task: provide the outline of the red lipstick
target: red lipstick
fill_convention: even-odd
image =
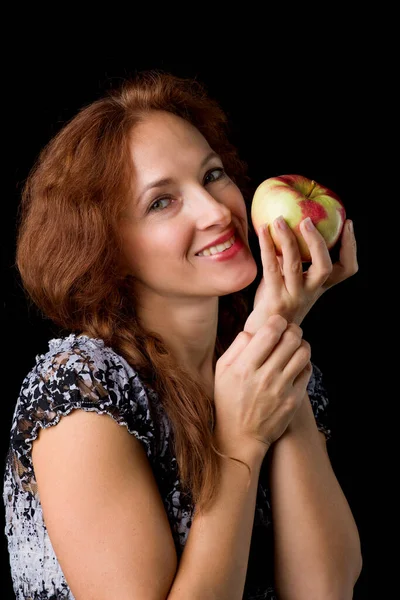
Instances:
[[[221,236],[215,240],[209,243],[205,246],[196,252],[196,254],[197,254],[208,248],[212,246],[215,246],[229,240],[235,233],[235,229],[233,229],[227,233]]]

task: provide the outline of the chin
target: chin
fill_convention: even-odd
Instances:
[[[242,270],[240,280],[238,279],[236,280],[236,284],[232,286],[232,281],[229,286],[231,288],[224,294],[219,295],[225,295],[238,292],[244,290],[254,282],[257,277],[258,271],[257,264],[250,250],[249,251],[249,258],[247,268]]]

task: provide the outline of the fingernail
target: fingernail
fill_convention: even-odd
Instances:
[[[354,226],[352,220],[349,220],[348,223],[348,229],[351,234],[355,233],[354,232]]]
[[[285,220],[282,215],[275,219],[274,223],[275,227],[276,227],[282,230],[286,230],[288,227],[288,226]]]
[[[258,232],[259,232],[259,236],[265,233],[267,225],[268,224],[264,224],[260,226]]]
[[[315,227],[310,217],[307,217],[304,221],[304,225],[307,231],[312,231],[316,228]]]

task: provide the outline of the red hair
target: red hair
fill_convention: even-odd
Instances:
[[[250,188],[245,164],[228,138],[227,117],[216,101],[209,97],[204,87],[197,80],[180,78],[160,71],[149,71],[141,73],[104,97],[85,107],[58,132],[42,151],[28,177],[23,190],[17,239],[16,264],[27,296],[45,316],[63,329],[100,338],[128,361],[144,380],[155,390],[171,421],[174,447],[183,490],[190,493],[198,511],[212,501],[218,483],[220,454],[212,442],[214,415],[213,402],[201,385],[175,362],[160,336],[145,330],[138,322],[131,300],[134,295],[131,278],[120,275],[120,243],[118,231],[119,215],[126,205],[131,183],[131,168],[128,142],[132,129],[148,111],[157,110],[169,111],[189,121],[201,132],[213,149],[221,156],[226,172],[239,187],[246,198]],[[243,326],[248,313],[248,299],[244,290],[219,298],[219,320],[214,361],[223,353]]]

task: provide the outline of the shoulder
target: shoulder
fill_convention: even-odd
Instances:
[[[49,350],[44,354],[36,356],[36,367],[31,371],[31,375],[39,374],[47,381],[55,382],[67,372],[74,372],[86,379],[88,375],[95,379],[103,380],[106,378],[124,385],[129,377],[134,377],[138,375],[129,364],[111,348],[105,346],[104,341],[98,338],[91,338],[87,336],[78,336],[73,333],[66,337],[49,340]],[[96,395],[101,396],[101,388]]]
[[[66,400],[90,402],[94,405],[100,405],[108,401],[118,402],[126,392],[135,392],[135,399],[140,402],[144,394],[144,389],[135,370],[128,364],[126,360],[104,344],[103,340],[97,338],[81,337],[72,334],[67,337],[49,340],[49,350],[44,354],[36,356],[36,366],[28,373],[27,384],[39,386],[44,393],[51,393],[54,401],[64,404]]]
[[[150,453],[150,440],[154,433],[154,424],[152,420],[147,392],[137,373],[128,362],[111,348],[107,347],[102,339],[71,335],[50,340],[48,352],[36,356],[35,365],[23,380],[13,419],[14,439],[36,439],[38,430],[58,423],[61,417],[78,408],[103,414],[108,414],[146,444],[146,452]]]

